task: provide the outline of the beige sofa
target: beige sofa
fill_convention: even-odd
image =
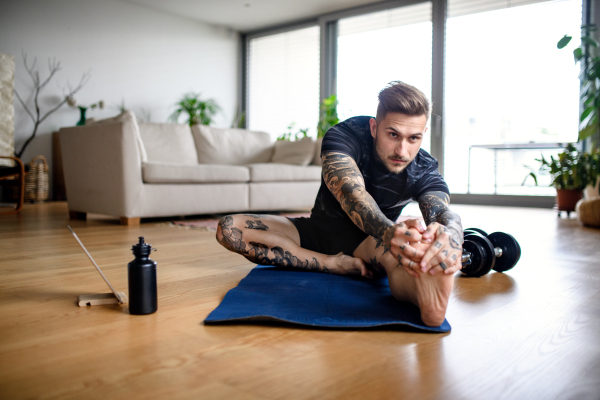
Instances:
[[[221,129],[210,127],[152,123],[138,124],[132,112],[126,112],[117,117],[83,126],[60,129],[60,139],[69,211],[71,218],[85,219],[86,213],[98,213],[121,217],[122,224],[138,224],[141,218],[236,212],[260,212],[307,209],[312,206],[320,184],[321,175],[320,156],[320,143],[309,138],[294,142],[272,142],[268,133],[236,129]]]

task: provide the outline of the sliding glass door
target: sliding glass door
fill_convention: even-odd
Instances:
[[[358,115],[375,115],[378,92],[390,82],[400,80],[416,86],[433,100],[433,115],[422,146],[440,161],[440,166],[453,194],[499,194],[515,196],[544,196],[540,201],[549,201],[554,192],[544,177],[536,187],[531,179],[522,184],[529,172],[538,168],[537,158],[559,153],[564,145],[577,140],[579,91],[578,69],[569,50],[557,50],[556,43],[565,33],[573,36],[573,43],[578,43],[582,18],[582,0],[387,0],[325,15],[289,28],[247,35],[247,108],[250,128],[266,130],[277,137],[294,121],[297,128],[309,128],[314,137],[320,99],[337,94],[339,116],[341,120]],[[516,197],[529,204],[535,204],[525,197]]]
[[[570,51],[557,49],[556,43],[565,34],[570,33],[577,43],[581,22],[581,0],[569,0],[538,2],[534,0],[504,1],[449,0],[446,42],[445,140],[445,177],[453,193],[524,195],[554,195],[554,189],[548,187],[549,179],[543,178],[538,187],[533,186],[533,180],[522,186],[523,181],[532,168],[536,170],[539,165],[535,158],[557,154],[561,149],[541,149],[553,144],[577,141],[578,127],[578,70]],[[535,4],[517,5],[526,2]]]

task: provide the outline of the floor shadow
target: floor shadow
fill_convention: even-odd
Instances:
[[[516,287],[516,281],[510,276],[503,273],[494,272],[478,278],[470,277],[463,275],[457,277],[457,283],[461,284],[464,290],[457,290],[456,294],[459,299],[463,301],[475,303],[480,301],[491,295],[498,294],[507,294],[514,291]]]
[[[205,323],[204,321],[200,322],[207,327],[216,326],[228,326],[245,325],[300,330],[336,331],[344,332],[351,331],[388,331],[412,333],[434,334],[444,336],[450,334],[450,332],[438,332],[421,329],[406,325],[394,324],[370,327],[351,327],[343,328],[339,327],[309,326],[289,322],[270,320],[257,320],[244,320],[224,321],[216,323]]]

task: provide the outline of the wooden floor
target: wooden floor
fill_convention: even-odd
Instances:
[[[0,216],[0,399],[333,399],[600,399],[600,231],[583,227],[574,219],[558,219],[553,210],[454,205],[467,227],[478,227],[490,231],[503,230],[515,235],[522,245],[522,258],[516,268],[505,274],[493,273],[479,279],[457,278],[447,317],[453,328],[450,334],[433,334],[399,330],[341,331],[258,325],[204,326],[202,320],[254,265],[218,246],[213,233],[167,227],[156,221],[143,221],[140,227],[121,227],[116,219],[98,216],[86,221],[68,221],[66,203],[27,205],[19,216]],[[107,288],[65,226],[70,224],[118,291],[127,291],[126,265],[132,258],[131,247],[140,235],[159,250],[151,256],[159,263],[159,311],[149,316],[131,316],[119,306],[76,307],[76,295],[107,292]]]

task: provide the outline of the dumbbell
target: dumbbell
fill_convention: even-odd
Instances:
[[[464,229],[464,237],[462,261],[462,271],[466,276],[479,277],[489,273],[492,269],[498,272],[504,272],[513,268],[517,263],[521,255],[520,245],[512,235],[501,232],[495,232],[489,235],[485,231],[475,228]]]

